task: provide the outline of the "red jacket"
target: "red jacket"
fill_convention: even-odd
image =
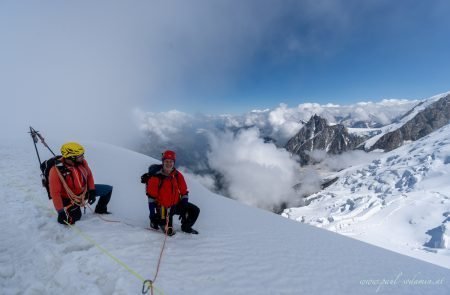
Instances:
[[[150,177],[147,183],[147,195],[157,200],[160,205],[166,207],[170,207],[175,205],[179,203],[180,199],[188,194],[187,186],[184,178],[182,174],[178,170],[174,169],[168,176],[162,174],[162,171],[158,172],[155,176]]]
[[[68,186],[73,193],[79,196],[85,189],[87,186],[87,190],[91,190],[95,189],[94,179],[91,171],[85,159],[82,164],[76,166],[68,165],[62,158],[62,162],[64,167],[62,174]],[[61,181],[57,173],[56,169],[58,169],[55,164],[50,170],[49,175],[49,186],[50,194],[52,198],[55,209],[58,211],[64,208],[64,204],[67,205],[70,200],[66,191],[63,186]]]

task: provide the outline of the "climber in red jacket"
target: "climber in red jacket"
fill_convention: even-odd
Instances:
[[[174,234],[172,223],[173,215],[180,215],[182,231],[193,234],[199,234],[196,230],[192,228],[198,217],[200,210],[197,206],[188,201],[188,189],[184,177],[181,172],[174,167],[176,159],[175,151],[167,150],[162,155],[162,165],[161,169],[149,178],[147,182],[147,195],[149,198],[150,220],[150,226],[155,229],[159,227],[170,236]]]

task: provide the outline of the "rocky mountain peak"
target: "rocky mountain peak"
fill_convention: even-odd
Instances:
[[[345,126],[341,124],[331,125],[328,124],[327,120],[315,114],[310,119],[296,135],[288,141],[285,148],[292,153],[300,156],[302,166],[310,162],[310,152],[317,150],[322,150],[332,154],[339,154],[345,151],[354,149],[357,145],[363,141],[363,139],[352,134],[349,134]]]
[[[375,144],[371,146],[369,150],[381,149],[385,151],[390,151],[399,147],[406,141],[415,141],[448,124],[450,120],[450,94],[441,98],[423,110],[419,112],[411,119],[397,129],[387,133],[380,137]],[[404,116],[405,117],[411,113],[414,109],[414,108]]]

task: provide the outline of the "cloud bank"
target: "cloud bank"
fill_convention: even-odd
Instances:
[[[271,210],[278,207],[282,203],[290,203],[298,197],[293,187],[299,182],[299,167],[297,163],[286,150],[276,148],[274,144],[270,143],[265,143],[260,137],[259,131],[255,128],[240,131],[235,135],[229,131],[219,134],[210,134],[210,143],[211,149],[208,153],[208,162],[211,167],[222,174],[231,197],[249,205]]]
[[[222,132],[226,130],[233,131],[255,127],[259,130],[261,137],[273,139],[278,147],[282,146],[302,128],[303,124],[316,114],[327,119],[330,124],[341,123],[349,127],[360,121],[371,121],[373,126],[389,124],[412,108],[419,101],[401,100],[384,100],[380,102],[363,102],[351,105],[340,105],[309,103],[300,104],[294,108],[282,103],[275,109],[255,110],[239,115],[206,115],[198,114],[194,115],[175,110],[164,112],[146,112],[140,109],[135,109],[134,116],[141,131],[155,143],[166,143],[170,146],[171,142],[186,143],[205,131]]]

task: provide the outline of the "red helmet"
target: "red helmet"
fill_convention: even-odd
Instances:
[[[164,161],[166,159],[170,159],[174,161],[176,160],[176,156],[175,152],[170,150],[167,150],[162,153],[162,161]]]

